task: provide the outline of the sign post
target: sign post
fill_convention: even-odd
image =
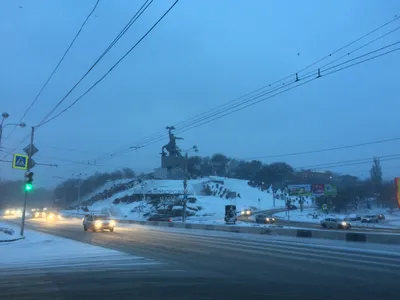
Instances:
[[[33,155],[37,153],[38,149],[33,145],[34,135],[35,128],[33,126],[31,130],[30,144],[26,147],[25,146],[24,151],[28,154],[27,165],[27,172],[24,177],[28,175],[29,174],[33,175],[34,174],[30,172],[30,169],[34,167],[35,164],[33,160],[31,159]],[[24,203],[21,221],[21,228],[20,235],[23,236],[24,234],[25,219],[27,202],[28,196],[28,190],[26,189],[25,188]],[[34,179],[30,178],[31,182],[32,181]]]

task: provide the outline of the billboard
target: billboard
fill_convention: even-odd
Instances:
[[[313,194],[311,189],[311,185],[309,184],[298,184],[296,185],[288,185],[288,188],[289,196],[308,196]]]
[[[324,187],[324,195],[327,196],[336,196],[337,194],[337,187],[333,185],[329,184],[325,184]]]
[[[394,179],[396,194],[396,199],[399,207],[400,209],[400,178],[396,178]]]

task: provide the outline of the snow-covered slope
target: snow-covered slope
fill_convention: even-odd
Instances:
[[[249,208],[256,210],[264,210],[274,207],[273,195],[270,190],[264,191],[254,187],[249,186],[246,180],[216,177],[213,176],[195,180],[189,180],[187,188],[189,198],[194,198],[197,200],[189,201],[187,209],[196,215],[188,218],[195,220],[208,220],[223,219],[226,205],[232,204],[236,205],[238,210]],[[102,211],[117,217],[133,219],[146,219],[145,214],[151,212],[155,212],[154,201],[148,200],[154,195],[169,195],[173,198],[183,194],[183,180],[147,180],[140,184],[136,184],[131,188],[114,194],[108,198],[96,201],[88,207],[90,211]],[[275,207],[282,207],[284,206],[284,201],[276,198],[275,203]],[[228,198],[226,197],[229,192],[236,192],[237,198]],[[204,188],[208,186],[211,190],[211,195],[205,195]],[[107,188],[104,187],[98,190],[103,190]],[[113,204],[120,201],[120,203]]]

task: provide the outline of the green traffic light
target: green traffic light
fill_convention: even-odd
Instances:
[[[32,190],[33,188],[32,184],[27,184],[29,183],[25,184],[25,191],[27,191],[27,192]]]

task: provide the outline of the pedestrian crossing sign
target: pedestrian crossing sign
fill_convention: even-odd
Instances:
[[[13,158],[12,167],[13,168],[23,170],[27,170],[28,166],[28,159],[29,159],[27,155],[21,154],[14,154]]]

